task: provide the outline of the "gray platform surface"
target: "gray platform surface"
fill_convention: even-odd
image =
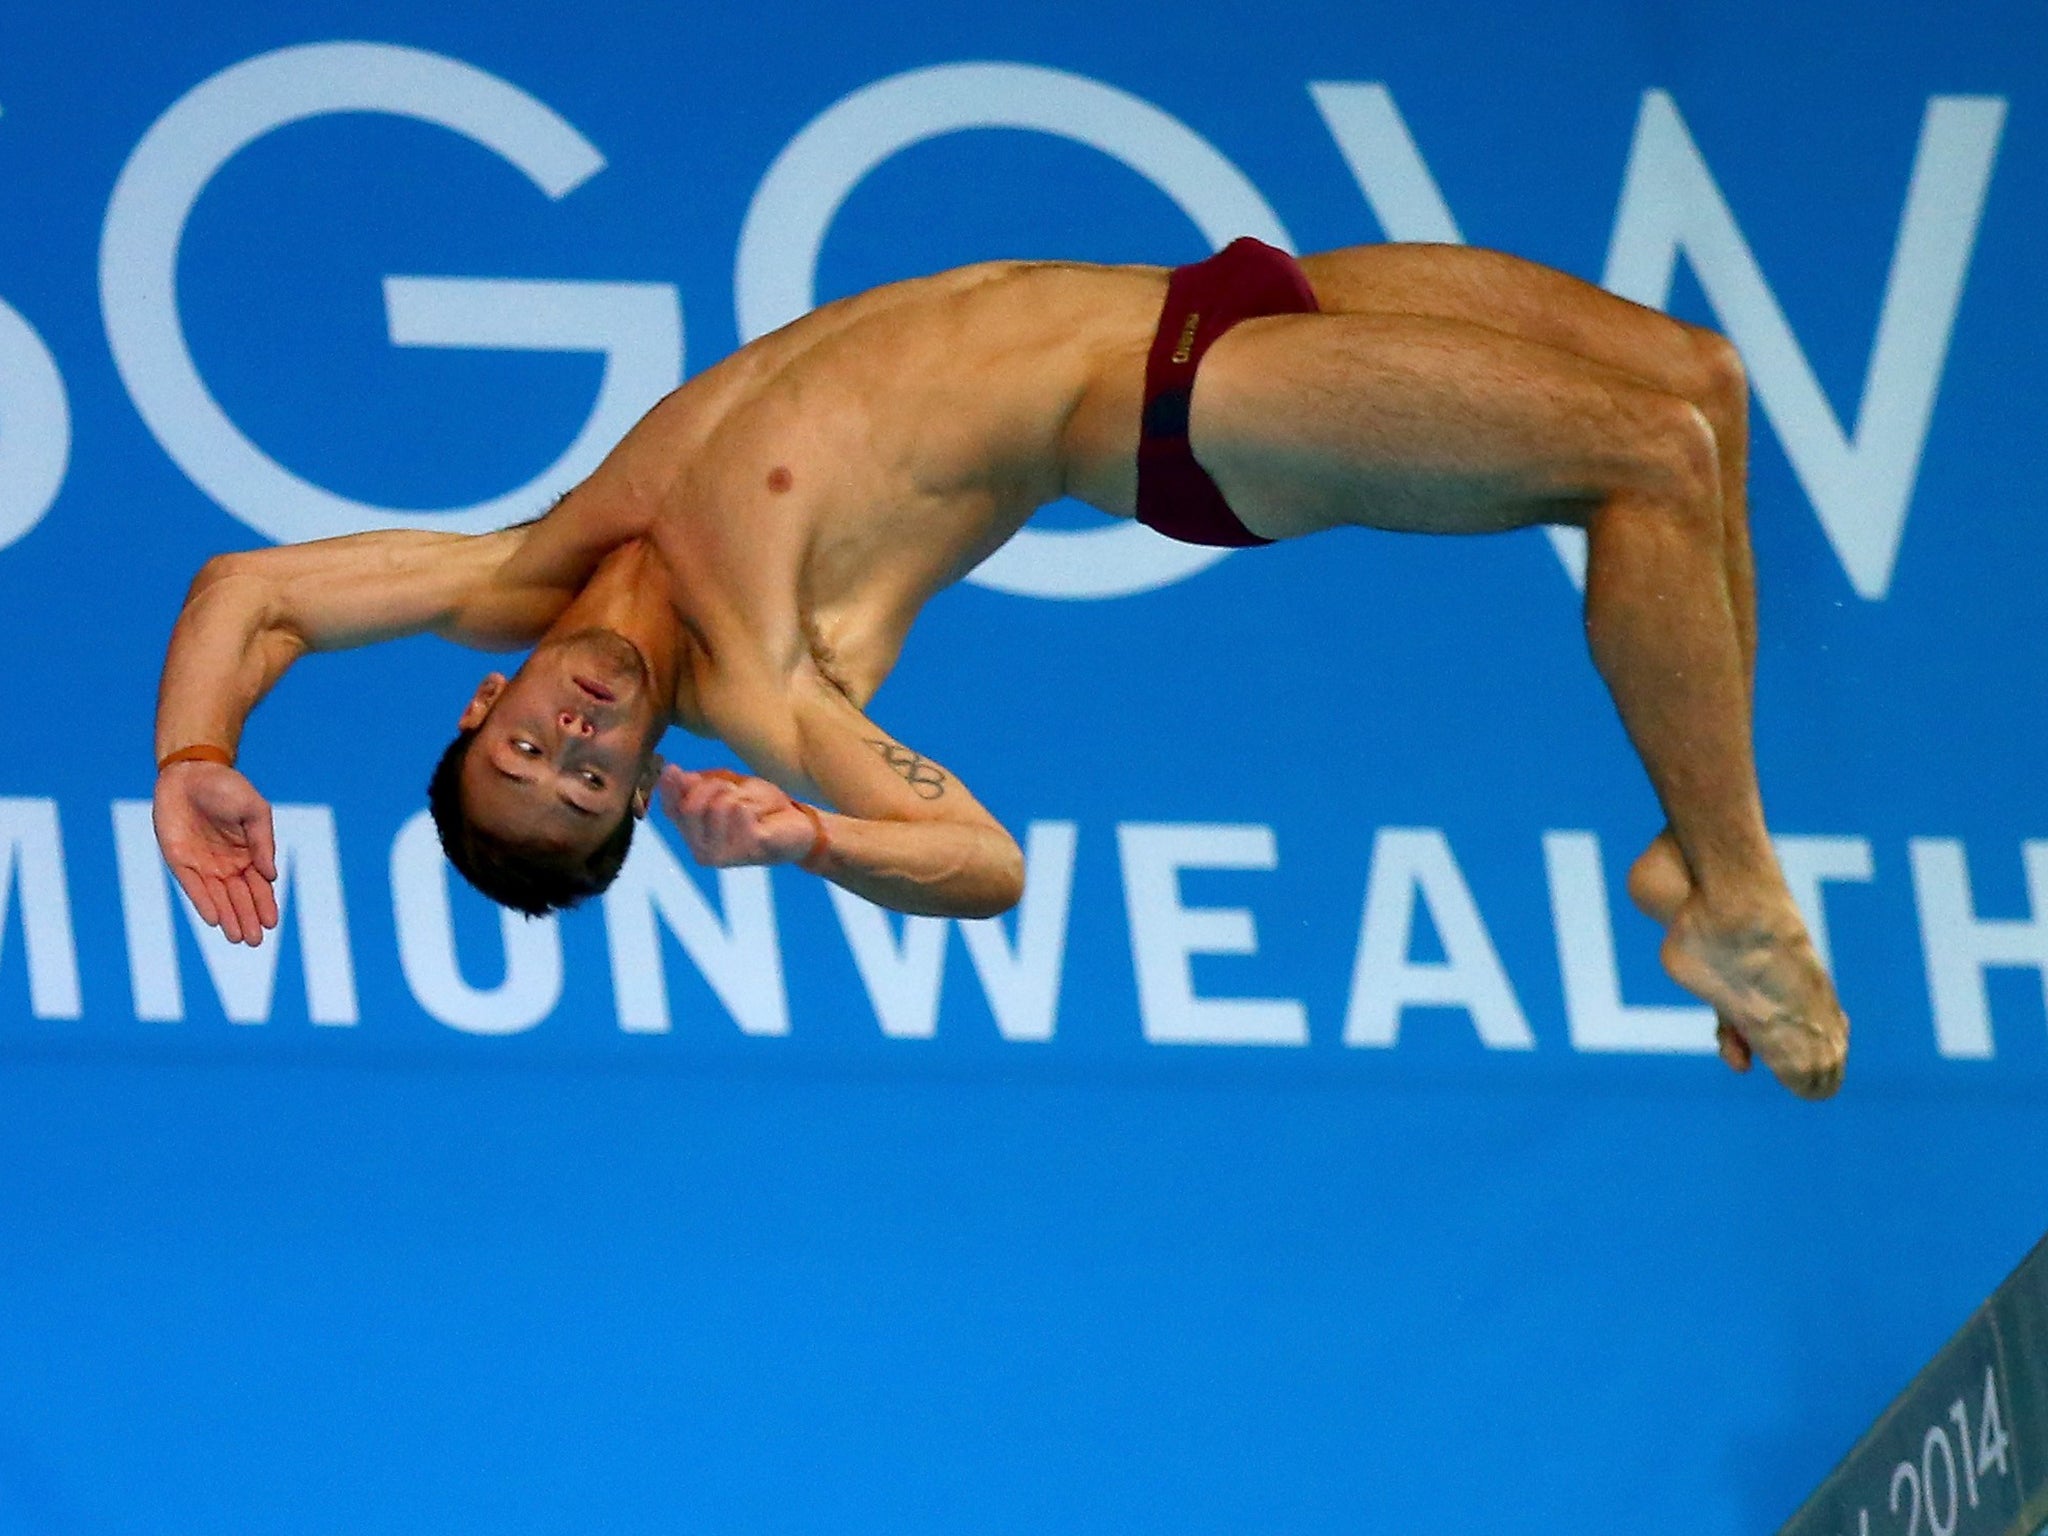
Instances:
[[[2044,1239],[1892,1404],[1785,1526],[1779,1536],[2033,1536],[2048,1527],[2048,1239]]]

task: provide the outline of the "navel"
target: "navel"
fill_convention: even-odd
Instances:
[[[770,470],[767,477],[767,487],[772,493],[783,493],[789,491],[793,484],[793,474],[786,466],[777,465]]]

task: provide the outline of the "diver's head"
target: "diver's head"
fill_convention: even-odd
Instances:
[[[647,664],[633,645],[612,630],[593,627],[550,640],[536,649],[510,680],[495,672],[486,678],[462,712],[459,733],[437,766],[429,785],[430,807],[449,861],[478,889],[501,904],[534,916],[565,907],[606,888],[624,863],[636,819],[644,815],[662,763],[652,750],[667,724],[667,707],[653,690]]]

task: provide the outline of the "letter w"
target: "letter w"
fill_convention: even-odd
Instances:
[[[1845,433],[1670,95],[1652,90],[1643,97],[1606,266],[1604,287],[1658,309],[1668,302],[1678,254],[1684,251],[1720,323],[1745,359],[1757,393],[1855,591],[1873,601],[1887,594],[2001,134],[2006,102],[1997,97],[1935,96],[1928,101],[1854,433]],[[1463,236],[1385,85],[1327,82],[1309,87],[1334,138],[1388,240],[1462,243]],[[1577,529],[1547,530],[1568,571],[1582,587],[1586,544]]]
[[[1669,94],[1652,90],[1643,97],[1603,282],[1614,293],[1659,308],[1668,300],[1678,254],[1683,249],[1718,319],[1745,358],[1756,392],[1857,594],[1881,600],[1888,590],[2002,130],[2006,103],[1997,97],[1935,96],[1928,101],[1853,436],[1843,430],[1720,191]]]

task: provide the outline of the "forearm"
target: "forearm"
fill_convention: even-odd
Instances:
[[[898,741],[862,714],[847,693],[807,660],[797,665],[793,681],[779,683],[772,668],[744,671],[742,659],[726,659],[721,691],[699,694],[712,729],[762,777],[721,787],[727,775],[678,773],[679,789],[670,806],[697,856],[708,863],[795,862],[873,903],[906,913],[974,919],[994,916],[1016,905],[1023,893],[1024,862],[1016,841],[947,768]],[[799,810],[805,810],[824,834],[815,844]],[[819,799],[837,808],[828,812],[804,804]],[[749,813],[727,815],[724,805]]]
[[[229,561],[211,562],[195,583],[172,633],[159,690],[155,742],[157,756],[201,742],[236,750],[247,715],[306,647],[290,630],[275,624],[270,593],[262,579]]]
[[[966,918],[989,917],[1010,909],[1022,897],[1024,863],[1017,843],[999,825],[945,821],[902,821],[870,819],[820,812],[825,839],[816,856],[805,859],[805,868],[880,906],[912,914]]]

